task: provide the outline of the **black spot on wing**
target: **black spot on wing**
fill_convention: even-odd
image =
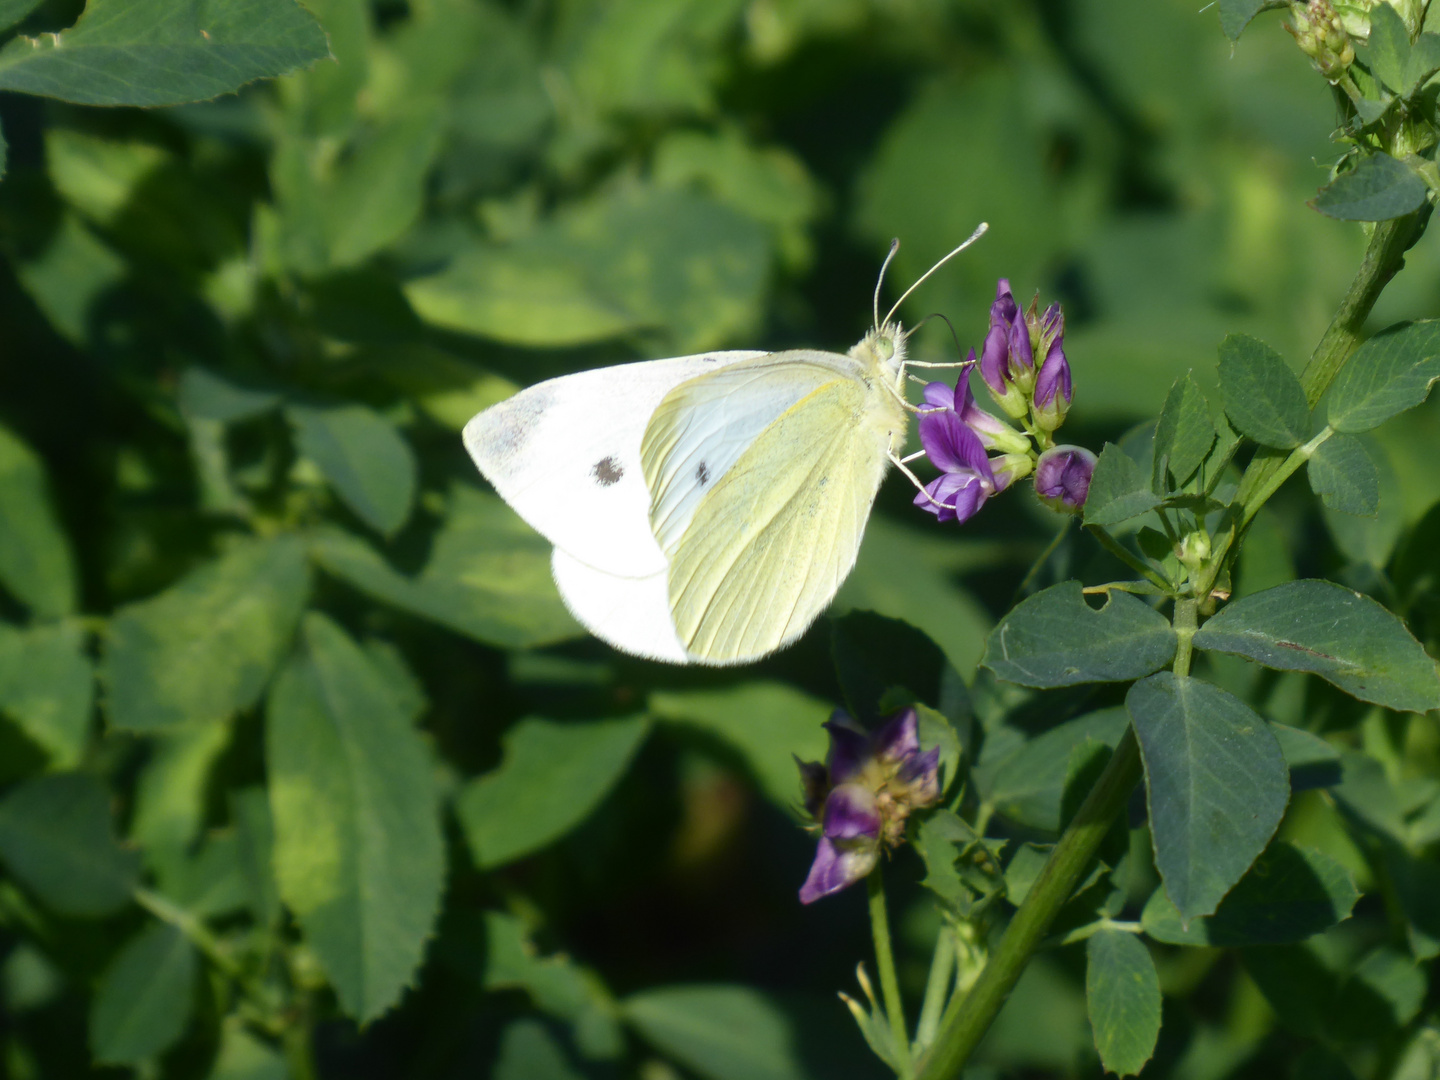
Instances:
[[[708,483],[710,478],[710,474],[706,463],[702,462],[698,465],[695,475],[699,484],[704,485]]]
[[[611,486],[619,481],[624,475],[623,468],[614,456],[607,456],[596,463],[591,470],[598,484],[603,487]]]

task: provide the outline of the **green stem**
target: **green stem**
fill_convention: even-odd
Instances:
[[[1300,378],[1309,405],[1314,408],[1361,341],[1362,328],[1382,290],[1403,265],[1404,252],[1423,234],[1430,214],[1429,206],[1408,216],[1376,224],[1360,268],[1333,319],[1315,349]],[[1236,497],[1249,511],[1243,522],[1232,520],[1229,528],[1219,535],[1206,573],[1196,583],[1196,596],[1207,596],[1250,518],[1282,483],[1285,476],[1276,479],[1291,458],[1283,452],[1258,452],[1245,471]]]
[[[159,919],[177,928],[206,958],[217,969],[232,981],[254,1008],[254,1019],[273,1034],[285,1025],[280,1016],[283,1006],[277,995],[266,990],[230,953],[219,939],[212,934],[202,921],[164,896],[138,885],[131,893],[137,904]]]
[[[926,1047],[933,1041],[944,1008],[947,1002],[956,964],[956,944],[953,929],[948,925],[943,925],[938,933],[921,1011],[917,1025],[915,1043],[920,1047]]]
[[[1173,586],[1122,545],[1102,527],[1086,524],[1085,529],[1093,535],[1111,554],[1161,589],[1165,595],[1172,595],[1174,591]]]
[[[1031,587],[1046,563],[1059,547],[1068,534],[1074,517],[1067,517],[1050,542],[1034,562],[1016,590],[1014,604],[1029,595]]]
[[[900,1080],[911,1080],[913,1073],[911,1050],[894,961],[889,927],[886,901],[881,870],[878,864],[867,878],[870,915],[878,970],[884,1003],[900,1066]]]
[[[282,1044],[289,1080],[317,1080],[318,1074],[314,1059],[309,1005],[307,1001],[302,1004],[299,1014],[293,1017],[283,1033]]]
[[[1177,645],[1172,669],[1176,675],[1185,676],[1189,673],[1192,655],[1192,640],[1198,626],[1198,601],[1193,598],[1185,598],[1176,601],[1173,624],[1177,639]]]
[[[968,994],[952,1000],[944,1013],[936,1043],[922,1060],[917,1080],[946,1080],[957,1075],[990,1026],[1063,904],[1071,895],[1117,815],[1122,811],[1141,773],[1140,758],[1133,731],[1127,730],[1093,789],[1062,836],[1025,899],[1011,921],[999,945]]]

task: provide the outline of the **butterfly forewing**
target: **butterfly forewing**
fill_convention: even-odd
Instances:
[[[670,560],[669,593],[677,636],[694,658],[717,664],[761,656],[798,637],[828,604],[854,564],[875,492],[888,466],[886,451],[907,420],[901,407],[883,387],[857,375],[832,371],[829,378],[789,407],[753,439],[727,472],[700,498],[689,521],[674,543],[662,546]]]
[[[550,542],[586,564],[616,576],[642,577],[664,571],[666,562],[649,525],[650,497],[641,465],[640,442],[650,417],[670,389],[698,375],[766,354],[734,351],[673,358],[587,371],[539,383],[475,416],[465,427],[464,442],[475,463],[505,501]]]
[[[645,479],[651,495],[650,518],[653,531],[663,551],[670,551],[685,532],[700,501],[726,474],[759,435],[815,389],[837,378],[836,364],[854,364],[847,357],[816,352],[793,351],[770,354],[698,376],[675,387],[662,400],[649,421],[642,444]]]

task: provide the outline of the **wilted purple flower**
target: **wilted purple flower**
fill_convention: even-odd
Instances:
[[[1041,455],[1036,466],[1034,483],[1036,492],[1040,499],[1058,512],[1080,513],[1087,497],[1096,462],[1096,455],[1079,446],[1061,445],[1046,451]]]
[[[873,735],[866,734],[845,711],[837,709],[825,726],[831,737],[826,764],[799,762],[807,812],[820,825],[821,836],[815,859],[799,896],[806,905],[864,879],[874,868],[884,847],[894,847],[903,842],[906,821],[913,810],[934,804],[939,798],[939,748],[921,752],[916,709],[910,707],[890,716]]]

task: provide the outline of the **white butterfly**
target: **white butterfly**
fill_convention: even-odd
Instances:
[[[970,238],[927,271],[880,320],[877,283],[873,328],[846,354],[809,350],[716,352],[595,369],[541,382],[478,414],[464,428],[464,444],[481,472],[521,517],[554,545],[552,568],[559,591],[574,616],[591,632],[624,652],[673,663],[738,664],[759,658],[797,639],[828,605],[854,565],[875,494],[892,461],[914,479],[898,455],[907,438],[910,406],[902,393],[907,366],[927,366],[906,360],[906,332],[891,316],[912,290],[987,230],[983,223]]]

